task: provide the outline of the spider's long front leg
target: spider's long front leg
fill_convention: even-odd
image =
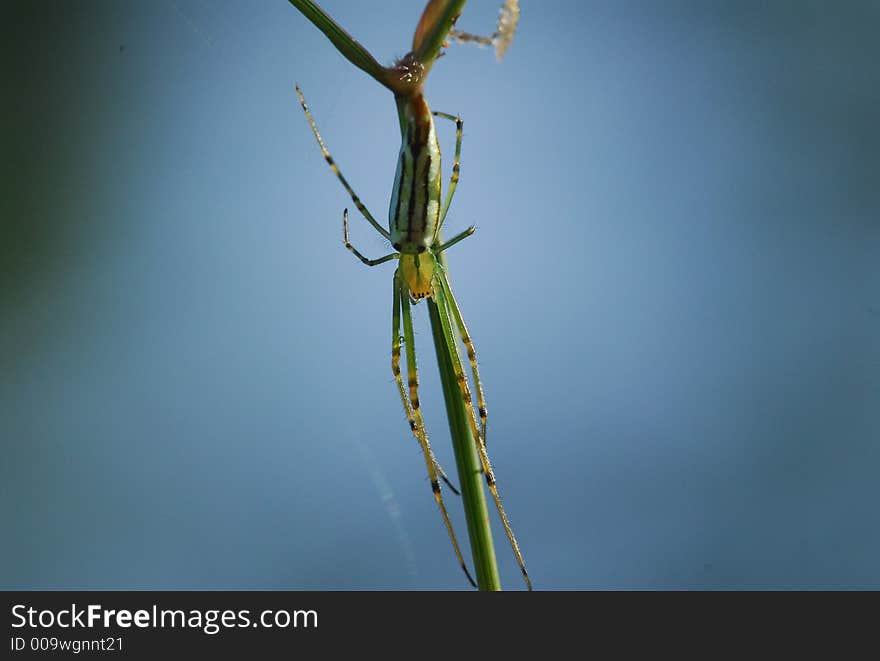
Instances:
[[[362,214],[385,239],[390,240],[390,233],[375,220],[356,194],[343,175],[326,147],[309,110],[301,89],[297,83],[296,88],[297,95],[315,137],[326,161],[332,170],[336,175],[350,196],[353,202],[357,208]]]
[[[420,410],[420,404],[418,396],[418,380],[416,359],[414,345],[414,337],[409,298],[409,293],[396,270],[394,280],[394,302],[392,332],[392,368],[413,432],[423,451],[428,471],[432,491],[441,513],[456,555],[457,560],[471,585],[477,587],[465,563],[441,495],[441,490],[438,478],[437,463],[430,445]],[[409,391],[408,399],[404,388],[400,368],[400,314],[402,310]]]
[[[500,498],[493,469],[479,429],[468,382],[460,359],[457,341],[452,326],[453,320],[449,313],[455,301],[450,298],[451,290],[446,282],[441,276],[436,279],[439,286],[435,287],[435,296],[445,339],[448,346],[453,365],[454,374],[459,386],[468,415],[469,421],[487,485],[491,493],[510,544],[515,555],[528,589],[533,588],[519,548]],[[466,329],[458,329],[465,334]]]

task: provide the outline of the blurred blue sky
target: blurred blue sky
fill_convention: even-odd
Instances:
[[[502,64],[486,49],[454,44],[430,75],[426,94],[434,108],[464,117],[462,177],[447,223],[449,233],[476,222],[478,233],[448,252],[456,292],[478,350],[489,407],[489,443],[503,497],[537,589],[634,588],[880,588],[880,405],[880,129],[877,2],[523,1],[519,32]],[[351,203],[321,157],[293,91],[299,81],[335,160],[377,219],[386,217],[400,134],[391,95],[343,59],[319,31],[285,2],[159,2],[18,3],[6,13],[3,177],[0,259],[0,588],[146,588],[465,589],[389,372],[392,264],[367,270],[342,247],[341,213]],[[324,0],[322,5],[385,64],[407,51],[423,2],[386,2],[380,15],[367,3]],[[442,464],[453,466],[424,306],[415,308],[428,427]],[[491,30],[500,0],[470,0],[458,27],[475,32]],[[384,255],[385,243],[360,217],[352,217],[353,239],[368,256]],[[499,525],[496,543],[505,588],[522,586]],[[451,155],[454,127],[440,123],[441,146]],[[466,535],[459,503],[450,502],[455,524]]]

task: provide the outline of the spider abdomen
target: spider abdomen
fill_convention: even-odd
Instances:
[[[404,254],[423,253],[433,244],[440,216],[441,178],[441,155],[431,112],[423,96],[419,95],[408,100],[405,115],[407,121],[401,146],[389,210],[389,228],[394,248]]]

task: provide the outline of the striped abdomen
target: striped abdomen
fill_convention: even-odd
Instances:
[[[399,157],[389,212],[389,226],[393,247],[403,254],[415,254],[423,252],[431,246],[439,218],[441,189],[441,155],[431,112],[423,96],[419,95],[408,100],[405,112],[407,122]]]

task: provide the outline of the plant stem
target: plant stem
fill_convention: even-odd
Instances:
[[[294,6],[319,29],[323,32],[339,51],[344,56],[352,63],[375,79],[384,86],[388,86],[386,68],[379,64],[371,54],[345,30],[338,24],[319,6],[311,0],[288,0]]]
[[[433,298],[428,298],[427,303],[446,407],[448,420],[457,466],[459,482],[478,587],[484,591],[499,591],[501,588],[483,485],[483,476],[476,452],[475,442],[460,389],[454,375],[453,362],[449,346],[445,338],[439,311]],[[458,346],[450,348],[458,353]]]

